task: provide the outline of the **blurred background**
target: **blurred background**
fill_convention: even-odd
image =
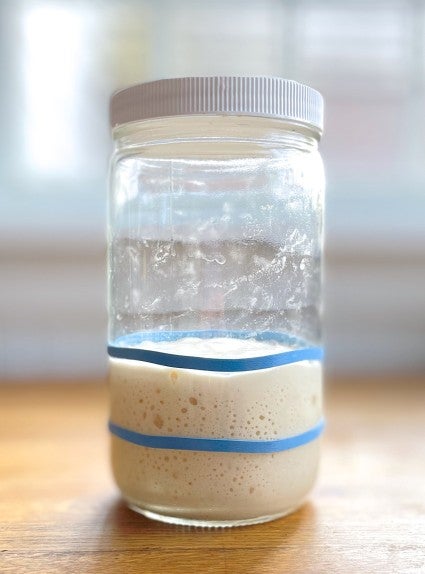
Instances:
[[[106,370],[105,243],[105,198],[110,141],[108,121],[108,99],[113,90],[138,82],[183,75],[277,75],[307,83],[321,91],[326,101],[325,135],[322,150],[327,170],[325,325],[328,371],[345,374],[425,372],[425,2],[421,0],[214,0],[73,0],[0,0],[0,266],[0,378],[102,376]]]

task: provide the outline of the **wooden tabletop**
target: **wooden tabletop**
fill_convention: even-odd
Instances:
[[[121,502],[111,478],[108,459],[107,410],[107,387],[100,382],[43,384],[2,384],[0,388],[0,572],[21,574],[108,573],[251,573],[425,573],[425,379],[393,381],[341,381],[328,385],[327,400],[328,426],[324,441],[320,479],[307,504],[291,516],[266,524],[234,529],[199,529],[171,526],[151,521],[127,509]]]

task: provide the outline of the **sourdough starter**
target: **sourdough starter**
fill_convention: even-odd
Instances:
[[[143,362],[110,358],[111,421],[117,425],[144,434],[215,438],[238,438],[254,440],[285,438],[305,432],[317,424],[322,415],[321,363],[317,361],[304,361],[261,370],[227,373],[180,369]],[[319,457],[319,439],[286,451],[255,454],[158,449],[139,446],[112,436],[112,462],[115,478],[125,498],[133,508],[167,521],[206,524],[223,524],[259,522],[286,514],[300,505],[315,482]],[[255,357],[290,350],[274,342],[225,338],[207,339],[186,338],[170,342],[143,342],[143,348],[184,355],[227,358]]]

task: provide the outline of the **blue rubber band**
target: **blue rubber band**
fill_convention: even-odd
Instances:
[[[302,340],[285,334],[273,332],[255,333],[243,331],[195,331],[143,332],[135,333],[118,338],[114,343],[108,346],[108,354],[115,358],[142,361],[175,368],[220,372],[238,372],[264,369],[302,361],[322,360],[323,356],[323,349],[319,347],[310,347]],[[245,339],[252,338],[262,341],[266,340],[278,342],[291,346],[299,346],[299,348],[288,351],[257,357],[229,359],[189,356],[135,347],[146,341],[173,341],[187,337],[194,337],[206,339],[216,337],[224,337]]]
[[[232,439],[168,436],[147,435],[134,431],[125,428],[115,424],[110,421],[108,426],[111,433],[121,439],[133,444],[150,448],[180,450],[212,452],[247,453],[274,453],[292,449],[306,444],[318,438],[324,430],[324,419],[321,419],[314,427],[300,434],[291,437],[269,440]]]

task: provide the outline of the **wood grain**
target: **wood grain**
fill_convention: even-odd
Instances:
[[[107,411],[107,387],[101,382],[46,384],[4,384],[0,386],[0,572],[21,574],[100,573],[242,573],[276,574],[281,573],[425,573],[425,381],[418,379],[401,381],[346,381],[342,384],[329,384],[327,395],[328,426],[324,442],[322,468],[319,482],[308,503],[293,515],[268,524],[234,529],[198,529],[170,526],[150,521],[128,510],[121,502],[111,479],[108,460]]]

